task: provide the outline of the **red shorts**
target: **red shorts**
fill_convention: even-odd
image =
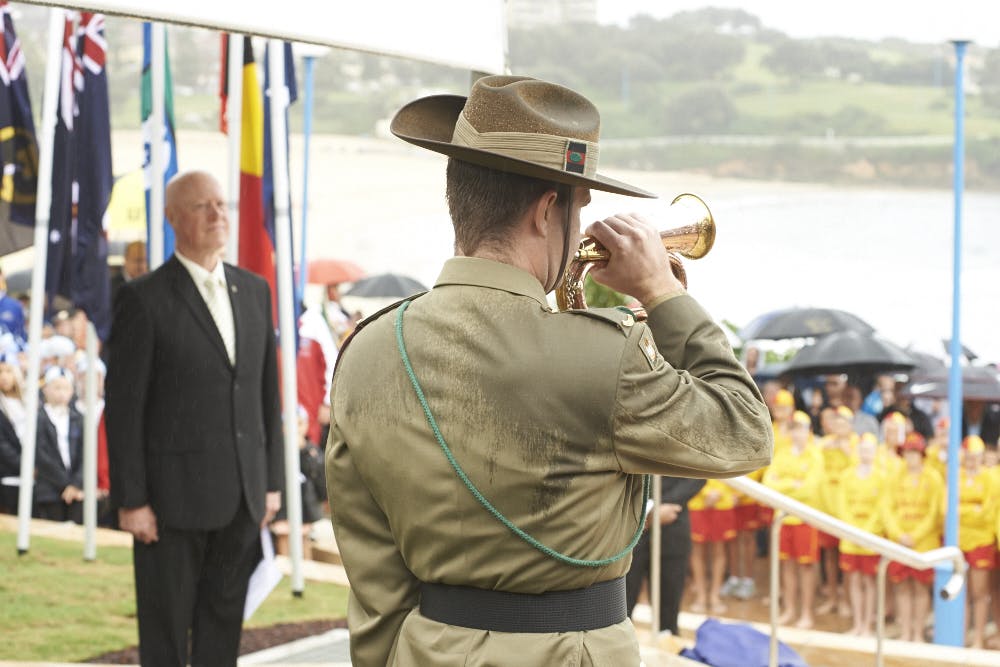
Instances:
[[[975,548],[969,551],[964,551],[965,558],[970,568],[984,570],[992,570],[997,568],[997,551],[993,543]]]
[[[835,549],[839,548],[840,538],[830,534],[820,531],[818,535],[818,544],[820,549]]]
[[[763,525],[761,521],[760,512],[760,506],[756,503],[737,505],[735,509],[736,513],[737,531],[754,531],[758,529]]]
[[[900,583],[908,579],[912,579],[921,584],[926,586],[932,584],[935,571],[933,567],[921,570],[909,567],[897,562],[891,562],[888,567],[888,576],[893,583]]]
[[[795,525],[782,525],[780,533],[780,560],[787,560],[791,559],[801,564],[812,564],[818,561],[819,552],[816,529],[808,524],[799,524]]]
[[[878,555],[864,555],[840,553],[839,558],[839,566],[842,572],[859,572],[866,575],[876,576],[878,565],[880,558]]]
[[[770,526],[773,520],[774,512],[773,508],[765,505],[758,505],[758,519],[762,527]]]
[[[698,510],[689,510],[692,542],[699,544],[706,543],[725,542],[734,539],[737,533],[736,514],[734,509],[721,510],[712,508]]]

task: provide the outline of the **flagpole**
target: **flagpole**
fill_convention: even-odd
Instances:
[[[41,136],[35,222],[34,253],[29,320],[28,374],[26,380],[26,406],[27,420],[22,451],[19,494],[17,547],[19,554],[26,554],[30,545],[30,519],[32,505],[39,398],[40,346],[45,296],[45,278],[48,255],[48,243],[52,189],[53,151],[56,125],[65,13],[63,9],[50,9],[49,38],[41,122]]]
[[[150,162],[149,169],[150,187],[149,236],[150,246],[148,254],[149,270],[154,270],[164,262],[164,188],[163,176],[165,169],[164,138],[165,134],[165,25],[153,22],[151,26],[151,52],[150,57],[152,100],[152,107],[148,121],[150,128]]]
[[[229,195],[228,207],[230,231],[227,247],[227,257],[230,264],[238,265],[239,251],[239,226],[241,155],[242,92],[244,35],[230,34],[227,52],[228,81],[227,100],[228,191]]]
[[[284,46],[282,41],[271,39],[269,43],[269,92],[271,133],[275,239],[281,362],[281,387],[282,393],[286,483],[285,503],[289,526],[289,546],[292,565],[292,590],[294,596],[301,596],[304,588],[303,569],[302,515],[298,437],[297,392],[294,304],[292,277],[292,242],[290,228],[287,133],[285,125],[288,92],[285,82]]]
[[[84,422],[83,479],[84,499],[83,503],[84,535],[84,543],[83,558],[88,561],[96,560],[97,553],[96,538],[97,518],[97,450],[98,430],[97,401],[97,362],[98,356],[97,347],[98,335],[93,323],[88,322],[86,329],[86,353],[85,388],[86,392]]]
[[[312,127],[313,103],[313,72],[315,57],[308,53],[303,56],[304,68],[304,98],[303,121],[303,189],[301,211],[301,223],[298,280],[298,302],[302,303],[304,299],[307,274],[307,262],[306,258],[307,236],[309,168],[310,160],[310,143]]]
[[[953,43],[956,55],[954,92],[955,108],[953,194],[954,200],[953,255],[952,333],[949,347],[950,357],[948,399],[950,416],[946,478],[946,497],[944,542],[946,546],[957,546],[959,533],[958,510],[959,463],[963,404],[962,370],[960,362],[961,354],[961,268],[962,246],[962,202],[964,187],[965,140],[964,133],[964,58],[968,41],[956,39]],[[942,645],[964,646],[965,587],[958,595],[949,599],[934,594],[934,642]],[[936,567],[935,590],[941,590],[945,584],[945,579],[952,575],[952,566]]]

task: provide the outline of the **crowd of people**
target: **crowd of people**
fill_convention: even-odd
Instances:
[[[760,387],[773,419],[775,447],[771,465],[752,474],[752,478],[775,490],[862,529],[922,552],[943,545],[949,424],[944,401],[928,400],[918,405],[899,390],[903,387],[892,375],[877,376],[870,391],[847,381],[847,375],[832,375],[811,386],[798,388],[769,380]],[[792,516],[784,518],[780,533],[781,586],[780,623],[812,629],[819,615],[836,614],[853,620],[849,634],[872,637],[876,624],[876,575],[880,556],[854,543],[824,533]],[[1000,572],[997,568],[1000,543],[1000,468],[997,451],[1000,406],[971,401],[964,404],[958,498],[959,546],[968,562],[968,645],[1000,649],[1000,636],[986,637],[988,622],[1000,623]],[[754,557],[768,548],[762,531],[772,523],[772,510],[712,479],[687,502],[693,546],[690,564],[690,611],[718,615],[727,613],[726,597],[749,600],[758,596],[752,570]],[[934,621],[930,611],[934,572],[891,563],[887,573],[891,588],[886,609],[902,640],[925,642]],[[676,611],[666,612],[666,627],[676,623]],[[682,573],[665,571],[663,577],[685,578]]]
[[[85,374],[88,366],[86,351],[87,314],[60,297],[43,324],[40,346],[40,398],[36,432],[35,472],[31,514],[34,518],[82,523],[84,417],[87,411]],[[321,450],[326,436],[329,381],[339,342],[357,321],[357,316],[349,314],[340,306],[337,284],[326,286],[326,299],[303,314],[299,328],[304,344],[299,348],[299,439],[303,526],[308,537],[312,524],[326,516],[326,491]],[[0,513],[17,514],[22,443],[26,435],[27,414],[25,397],[29,344],[27,329],[29,301],[28,294],[8,294],[0,272]],[[118,521],[109,500],[110,482],[104,409],[104,382],[107,370],[105,353],[95,361],[97,381],[96,415],[98,426],[97,474],[98,526],[115,527]],[[113,298],[122,285],[149,273],[145,242],[137,241],[125,245],[122,264],[111,268],[111,291]],[[284,508],[271,525],[279,552],[287,552],[288,522]],[[305,542],[307,557],[310,539]]]

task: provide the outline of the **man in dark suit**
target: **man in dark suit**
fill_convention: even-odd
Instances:
[[[248,578],[260,557],[260,530],[280,508],[283,485],[282,435],[270,293],[264,279],[220,261],[229,233],[225,202],[216,179],[200,171],[175,176],[166,189],[166,214],[175,232],[175,255],[153,273],[121,286],[115,307],[106,386],[107,425],[112,501],[119,509],[120,528],[134,534],[134,558],[141,664],[184,666],[187,662],[190,630],[192,667],[236,665]]]
[[[112,303],[122,285],[148,273],[148,268],[146,252],[146,243],[140,240],[131,242],[125,247],[122,265],[119,272],[115,273],[111,279],[111,287]]]
[[[660,629],[670,631],[674,636],[679,636],[678,617],[687,575],[689,558],[691,551],[691,529],[687,503],[705,486],[705,480],[661,476],[661,503],[658,512],[651,512],[647,519],[647,529],[653,520],[659,520],[661,525],[660,574]],[[632,563],[626,577],[626,598],[629,616],[637,603],[643,579],[650,577],[651,553],[651,530],[646,530],[633,551]]]

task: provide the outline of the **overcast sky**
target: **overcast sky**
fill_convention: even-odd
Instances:
[[[662,19],[680,11],[710,6],[740,8],[761,18],[764,24],[796,37],[839,36],[877,40],[886,37],[899,37],[918,42],[939,42],[961,37],[989,47],[1000,47],[1000,3],[995,0],[931,0],[924,2],[913,0],[839,0],[835,2],[817,2],[813,0],[710,0],[598,0],[598,17],[601,22],[625,23],[633,14],[646,13]]]

